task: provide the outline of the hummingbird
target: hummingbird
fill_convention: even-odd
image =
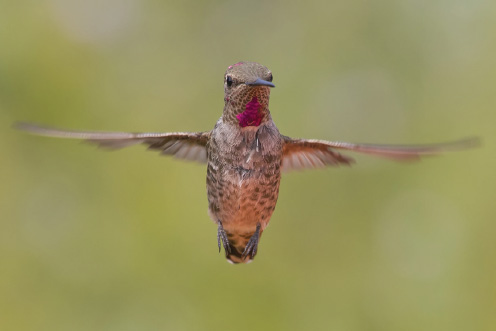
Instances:
[[[344,150],[374,155],[399,160],[417,160],[422,156],[469,148],[478,144],[478,138],[468,138],[452,142],[424,145],[393,145],[361,144],[310,139],[294,139],[281,134],[272,119],[269,109],[270,89],[275,87],[272,73],[267,67],[255,62],[238,62],[228,67],[224,75],[224,107],[222,115],[212,130],[200,132],[144,133],[108,132],[63,130],[27,123],[18,123],[17,128],[37,135],[81,139],[105,148],[117,149],[137,144],[145,144],[149,149],[178,158],[206,163],[207,169],[206,181],[209,216],[217,226],[217,244],[220,253],[222,245],[228,261],[235,264],[251,262],[257,253],[262,234],[268,225],[275,208],[279,193],[281,173],[299,169],[309,169],[330,166],[351,165],[355,160],[339,152]]]

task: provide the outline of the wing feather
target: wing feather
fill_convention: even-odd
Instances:
[[[435,155],[446,152],[462,150],[475,147],[480,145],[480,140],[474,137],[446,143],[419,145],[390,145],[368,144],[359,144],[318,140],[293,139],[282,135],[284,141],[282,169],[285,171],[316,168],[327,166],[347,165],[351,165],[355,160],[336,151],[341,149],[404,161],[410,161],[417,160],[424,156]]]
[[[172,155],[177,158],[205,163],[207,159],[206,145],[210,137],[211,132],[197,132],[193,133],[185,132],[159,133],[143,133],[80,131],[66,130],[62,130],[29,123],[18,123],[14,126],[20,130],[28,132],[37,135],[61,138],[77,139],[81,139],[89,143],[98,145],[100,147],[110,149],[118,149],[138,144],[145,144],[149,146],[148,149],[161,151],[163,155]]]

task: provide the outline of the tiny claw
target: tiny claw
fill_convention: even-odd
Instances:
[[[220,238],[220,234],[218,230],[217,234],[217,238],[218,244],[219,254],[221,251],[221,247]]]
[[[220,254],[221,248],[221,241],[226,253],[226,254],[231,252],[230,244],[229,243],[226,232],[225,231],[222,226],[222,224],[219,220],[218,224],[218,228],[217,237],[219,252]]]
[[[255,233],[252,235],[245,248],[242,255],[243,258],[250,256],[250,258],[253,258],[256,254],[257,252],[260,235],[260,227],[262,226],[258,222]]]

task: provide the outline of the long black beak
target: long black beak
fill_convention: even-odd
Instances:
[[[275,87],[275,85],[271,82],[258,78],[255,81],[251,82],[244,83],[247,85],[260,86],[264,86]]]

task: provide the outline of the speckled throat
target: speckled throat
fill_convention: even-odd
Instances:
[[[270,88],[265,86],[245,86],[247,87],[239,91],[235,91],[226,97],[223,115],[224,121],[237,124],[242,127],[251,126],[258,126],[269,119],[270,112],[268,107],[270,92]]]

